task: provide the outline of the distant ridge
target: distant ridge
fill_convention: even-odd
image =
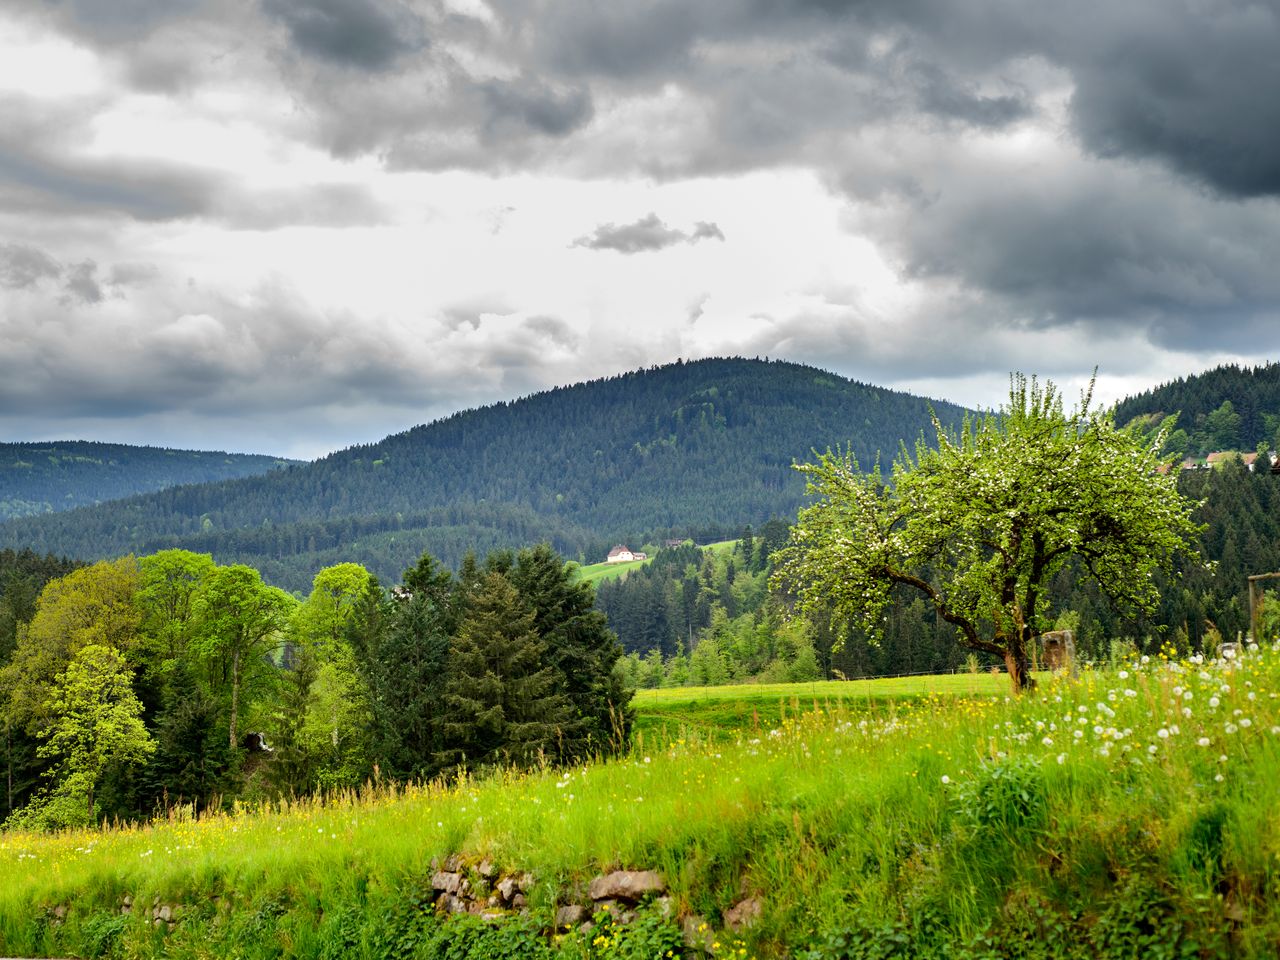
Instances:
[[[1182,377],[1125,399],[1116,408],[1117,423],[1125,424],[1138,417],[1153,418],[1158,415],[1180,414],[1176,427],[1186,433],[1188,452],[1202,455],[1213,450],[1234,449],[1249,451],[1264,443],[1274,450],[1280,443],[1280,362],[1256,366],[1222,365],[1199,374]],[[1224,403],[1231,403],[1229,416],[1221,409]]]
[[[183,484],[199,483],[257,475],[294,462],[269,456],[81,441],[45,441],[35,442],[0,443],[0,520],[62,511]]]
[[[847,445],[869,467],[882,452],[886,461],[928,428],[931,408],[946,422],[960,419],[961,407],[865,384],[801,364],[733,358],[680,362],[558,388],[464,412],[304,464],[245,479],[173,489],[67,513],[0,524],[0,543],[90,558],[179,546],[213,553],[218,560],[251,562],[276,582],[300,590],[318,567],[341,560],[362,561],[384,578],[395,578],[425,548],[452,564],[466,551],[548,540],[568,556],[603,556],[616,541],[639,546],[655,536],[729,532],[774,516],[791,517],[803,499],[804,481],[790,466],[816,449]]]

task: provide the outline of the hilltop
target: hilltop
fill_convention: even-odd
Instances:
[[[1262,444],[1275,451],[1280,443],[1280,362],[1254,367],[1223,365],[1202,373],[1179,378],[1123,400],[1117,406],[1117,422],[1122,424],[1140,418],[1152,421],[1169,414],[1178,414],[1170,452],[1202,456],[1214,451],[1231,450],[1252,451]]]
[[[270,456],[79,441],[0,443],[0,520],[64,511],[175,486],[259,475],[294,462]]]
[[[274,582],[301,589],[316,569],[339,560],[360,560],[389,583],[425,549],[453,564],[466,552],[547,540],[567,556],[599,560],[613,543],[671,534],[709,540],[772,517],[792,517],[803,499],[803,480],[790,466],[816,449],[848,445],[868,467],[927,430],[932,409],[945,421],[960,419],[961,407],[861,383],[801,364],[738,358],[680,362],[559,388],[464,412],[320,459],[251,478],[172,489],[58,515],[23,519],[0,525],[0,543],[91,558],[180,546],[255,565]]]

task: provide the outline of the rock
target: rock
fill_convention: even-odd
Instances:
[[[451,895],[456,895],[459,891],[462,881],[461,875],[455,872],[445,871],[438,871],[432,875],[431,883],[434,891]]]
[[[731,931],[738,932],[756,922],[762,914],[763,902],[757,897],[750,897],[741,901],[724,913],[724,925]]]
[[[498,871],[496,867],[490,859],[486,857],[480,863],[477,868],[477,873],[486,880],[491,880],[498,876]]]
[[[522,893],[516,893],[511,900],[511,908],[517,910],[524,910],[527,906],[527,898]]]
[[[518,888],[521,893],[528,894],[532,889],[535,883],[535,879],[532,873],[525,872],[518,876],[517,883]]]
[[[452,894],[444,893],[438,902],[445,912],[452,914],[460,914],[467,913],[469,909],[469,904],[463,899]]]
[[[496,887],[499,897],[505,902],[511,902],[519,891],[518,879],[512,875],[499,881]]]
[[[167,923],[173,919],[173,911],[170,905],[166,904],[162,904],[156,911],[156,916],[161,920]]]
[[[68,906],[61,904],[54,906],[52,913],[59,922],[65,919],[68,913]]]
[[[596,878],[590,883],[589,894],[592,899],[597,901],[609,899],[623,900],[633,903],[637,902],[647,895],[659,895],[666,892],[665,883],[659,874],[653,871],[617,871]]]
[[[588,912],[586,908],[578,904],[570,904],[559,908],[556,913],[555,922],[557,929],[562,929],[576,926],[584,922],[588,917]]]
[[[451,854],[444,860],[444,871],[458,873],[462,871],[464,867],[464,863],[460,855],[455,854]]]

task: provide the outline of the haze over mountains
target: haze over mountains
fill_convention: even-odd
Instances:
[[[176,488],[58,515],[15,520],[0,526],[0,542],[89,559],[180,546],[257,565],[268,578],[292,588],[305,587],[316,568],[341,560],[359,560],[390,582],[426,548],[448,563],[456,563],[465,551],[547,540],[568,556],[596,559],[614,540],[738,532],[743,524],[792,516],[803,499],[804,481],[790,466],[816,449],[848,444],[868,466],[928,429],[931,407],[945,421],[959,420],[961,408],[855,382],[814,368],[780,361],[715,359],[667,365],[543,392],[515,401],[468,411],[305,464],[251,478]]]
[[[259,474],[295,462],[270,456],[79,441],[0,443],[0,520],[60,511],[178,485],[237,478]]]

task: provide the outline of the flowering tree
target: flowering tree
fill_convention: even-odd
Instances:
[[[900,584],[921,592],[944,620],[956,627],[962,645],[1004,657],[1015,692],[1030,686],[1028,650],[1049,624],[1045,584],[1073,557],[1115,602],[1150,611],[1158,597],[1152,577],[1155,568],[1167,568],[1178,551],[1187,550],[1198,529],[1190,518],[1194,505],[1176,491],[1176,478],[1160,471],[1159,452],[1172,417],[1153,438],[1115,426],[1112,413],[1091,411],[1092,383],[1078,410],[1067,415],[1054,385],[1014,375],[1007,409],[964,422],[958,432],[947,431],[935,418],[936,449],[919,441],[914,456],[904,447],[885,486],[877,471],[866,475],[851,455],[827,453],[814,463],[800,465],[818,502],[801,512],[786,547],[776,555],[775,585],[792,589],[804,609],[827,609],[876,635],[894,588]]]

